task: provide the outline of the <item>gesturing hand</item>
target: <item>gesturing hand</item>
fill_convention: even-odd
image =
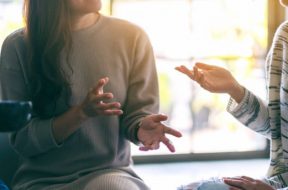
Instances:
[[[195,81],[203,88],[211,92],[216,93],[227,93],[239,103],[242,99],[244,96],[244,92],[245,94],[244,88],[240,85],[229,71],[221,67],[206,64],[202,63],[196,63],[193,69],[191,70],[184,66],[183,65],[175,68],[175,69],[191,78],[191,79]]]
[[[243,177],[224,178],[223,179],[225,183],[231,186],[229,189],[230,190],[277,190],[271,186],[260,180],[255,179],[245,176],[241,176]]]
[[[238,85],[238,83],[228,70],[224,69],[224,68],[212,65],[205,64],[203,63],[196,63],[196,64],[192,70],[190,70],[186,67],[184,66],[176,67],[175,69],[185,74],[193,80],[200,84],[203,88],[211,92],[223,93],[227,93],[232,89],[233,89],[235,85]]]
[[[138,149],[143,151],[154,150],[159,148],[161,142],[166,145],[168,149],[172,152],[175,152],[175,148],[171,142],[166,136],[167,133],[176,137],[181,137],[182,135],[181,133],[173,129],[162,124],[161,121],[163,121],[167,120],[167,116],[159,114],[155,115],[150,115],[145,117],[141,122],[140,127],[138,131],[138,137],[139,141],[144,145]]]
[[[106,77],[101,79],[100,79],[95,87],[90,89],[85,99],[82,103],[80,107],[81,107],[83,112],[85,116],[92,117],[99,115],[120,115],[124,112],[120,109],[122,105],[118,102],[105,103],[104,101],[105,101],[109,100],[113,98],[113,94],[111,93],[104,93],[103,90],[104,86],[108,83],[109,79],[110,78]]]

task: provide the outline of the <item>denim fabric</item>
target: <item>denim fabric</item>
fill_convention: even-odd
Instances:
[[[179,187],[177,190],[229,190],[229,186],[224,183],[221,179],[208,179],[210,180],[205,180],[197,182],[192,183],[184,186]]]
[[[10,189],[6,186],[2,180],[0,180],[0,190],[8,190]]]

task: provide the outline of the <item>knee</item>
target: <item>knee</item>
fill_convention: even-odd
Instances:
[[[85,187],[84,189],[87,190],[128,190],[126,189],[133,190],[142,190],[135,182],[122,176],[113,175],[113,176],[106,175],[102,175],[95,178],[88,183]]]

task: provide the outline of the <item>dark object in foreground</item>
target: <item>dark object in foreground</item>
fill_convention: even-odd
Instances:
[[[12,101],[3,101],[1,102],[0,103],[0,132],[10,132],[19,130],[26,123],[27,123],[30,118],[31,118],[32,106],[31,102],[27,102],[23,101],[24,102]]]

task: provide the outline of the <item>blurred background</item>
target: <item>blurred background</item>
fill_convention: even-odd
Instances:
[[[253,156],[264,156],[267,152],[267,142],[265,138],[245,128],[229,114],[225,111],[229,97],[225,95],[215,95],[201,89],[198,84],[194,83],[187,77],[175,71],[175,66],[184,65],[191,67],[197,61],[223,66],[229,69],[240,82],[259,96],[265,99],[264,70],[266,53],[271,42],[271,36],[275,30],[275,26],[283,20],[285,16],[283,8],[278,7],[278,1],[272,0],[243,0],[239,1],[233,0],[102,0],[103,6],[101,13],[128,20],[140,26],[148,33],[154,49],[159,77],[161,107],[160,112],[168,115],[169,119],[166,124],[182,132],[184,136],[180,139],[172,139],[178,151],[172,156],[165,147],[157,151],[145,153],[138,151],[138,147],[133,146],[133,154],[139,162],[147,160],[152,155],[155,162],[155,155],[159,155],[159,159],[170,160],[181,159],[191,159],[201,155],[205,157],[206,153],[215,153],[219,156],[223,153],[228,152],[240,156],[239,152],[253,152]],[[13,31],[23,26],[22,11],[23,0],[0,0],[0,47],[7,35]],[[168,154],[169,158],[164,157]]]

